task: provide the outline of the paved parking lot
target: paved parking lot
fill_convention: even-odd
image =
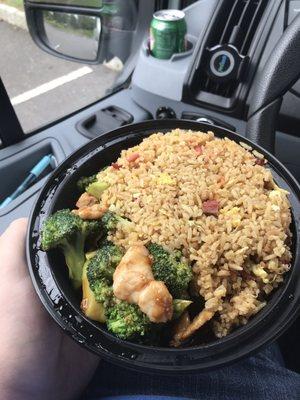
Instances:
[[[0,20],[0,75],[5,85],[24,130],[28,132],[85,106],[104,96],[107,89],[111,87],[116,77],[117,73],[102,65],[88,65],[67,61],[48,54],[39,49],[33,42],[28,32]]]

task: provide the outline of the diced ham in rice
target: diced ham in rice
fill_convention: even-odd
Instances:
[[[204,214],[209,215],[218,215],[219,207],[219,202],[216,200],[210,200],[203,202],[203,206],[202,206]]]

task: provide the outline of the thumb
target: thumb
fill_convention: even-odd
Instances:
[[[27,274],[26,266],[25,247],[25,243],[27,224],[27,219],[24,218],[13,221],[10,225],[5,232],[1,235],[0,240],[0,262],[2,271],[7,271],[8,275],[13,271],[15,271],[19,274]]]

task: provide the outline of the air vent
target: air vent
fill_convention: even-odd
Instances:
[[[214,31],[210,39],[207,44],[207,51],[204,64],[201,67],[199,87],[200,91],[208,92],[217,95],[228,98],[233,97],[241,79],[243,71],[249,58],[249,52],[255,34],[269,0],[235,0],[232,6],[227,6],[219,17],[219,21],[216,21]],[[223,21],[226,21],[225,25]]]

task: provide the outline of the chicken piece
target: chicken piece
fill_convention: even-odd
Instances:
[[[76,207],[80,209],[80,208],[88,206],[92,206],[98,202],[97,198],[88,193],[84,192],[79,198],[76,204]]]
[[[96,204],[89,206],[85,206],[79,209],[78,212],[78,216],[82,219],[87,220],[100,219],[104,214],[107,210],[107,208],[101,207],[100,204]]]
[[[115,270],[113,277],[113,289],[116,297],[122,300],[137,304],[140,295],[140,291],[150,282],[154,280],[151,268],[151,261],[148,250],[142,245],[135,245],[130,247]]]
[[[174,344],[177,348],[180,344],[191,336],[213,317],[216,311],[212,311],[204,309],[196,316],[192,322],[184,331],[177,335],[176,339],[177,340],[173,342],[173,346]]]
[[[152,322],[159,323],[164,323],[171,319],[173,314],[173,299],[166,286],[163,282],[153,280],[144,287],[140,293],[138,301],[138,305],[142,312],[144,312]]]
[[[172,297],[167,288],[163,282],[155,281],[151,267],[151,260],[150,255],[145,246],[138,244],[129,248],[114,272],[113,279],[113,287],[114,295],[121,300],[137,304],[144,313],[148,316],[151,321],[156,323],[165,322],[171,319],[173,312]]]

